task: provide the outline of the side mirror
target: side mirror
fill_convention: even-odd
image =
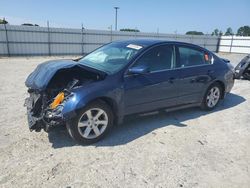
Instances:
[[[132,67],[128,70],[128,74],[132,74],[136,75],[137,74],[144,74],[149,73],[149,68],[146,66],[134,66],[136,67]]]

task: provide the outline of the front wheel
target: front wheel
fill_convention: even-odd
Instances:
[[[206,110],[211,110],[215,108],[219,102],[219,101],[222,97],[222,89],[220,85],[221,84],[215,83],[210,86],[205,94],[204,98],[203,96],[203,101],[201,107]]]
[[[113,124],[113,115],[111,110],[109,106],[104,102],[100,101],[96,101],[96,102],[90,104],[82,110],[76,118],[68,122],[67,123],[67,129],[69,134],[73,139],[82,144],[91,144],[96,142],[103,138],[106,134]]]

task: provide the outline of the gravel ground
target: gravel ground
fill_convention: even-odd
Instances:
[[[40,63],[49,59],[55,59],[58,57],[35,57],[33,58],[0,58],[0,65],[1,69],[0,80],[0,187],[7,187],[172,187],[237,187],[242,188],[250,186],[250,118],[249,114],[250,106],[250,81],[242,80],[237,80],[232,91],[214,112],[204,112],[198,108],[194,108],[173,112],[140,117],[129,117],[124,124],[114,128],[110,135],[100,142],[91,146],[81,146],[74,143],[67,134],[65,128],[58,128],[48,134],[44,132],[39,133],[29,132],[26,119],[26,109],[22,106],[27,95],[24,82],[29,73]],[[230,59],[235,65],[245,55],[235,54],[218,54],[223,57]]]

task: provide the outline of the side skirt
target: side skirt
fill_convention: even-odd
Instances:
[[[193,104],[188,104],[176,106],[171,107],[167,108],[160,108],[156,110],[143,112],[133,114],[125,115],[123,119],[122,117],[122,120],[127,116],[136,115],[144,116],[157,114],[159,111],[163,111],[163,110],[167,112],[170,112],[179,110],[193,107],[198,107],[202,104],[198,103],[191,103]],[[123,121],[120,121],[119,123],[120,125]]]

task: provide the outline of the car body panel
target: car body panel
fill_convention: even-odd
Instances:
[[[110,105],[117,120],[120,124],[124,117],[129,114],[146,112],[156,110],[162,108],[171,108],[171,109],[197,105],[201,104],[204,95],[208,87],[217,80],[225,86],[225,93],[229,92],[233,86],[234,82],[233,77],[233,71],[228,67],[226,63],[211,52],[198,46],[190,44],[178,42],[172,42],[153,40],[131,40],[123,42],[127,44],[137,44],[143,46],[142,51],[138,54],[121,70],[113,74],[105,74],[104,72],[80,65],[76,62],[67,60],[50,61],[40,65],[37,68],[26,80],[26,86],[30,89],[44,90],[52,77],[58,70],[77,66],[106,76],[104,78],[93,82],[84,84],[71,90],[70,96],[62,103],[63,107],[61,114],[63,121],[67,121],[70,119],[75,118],[81,109],[85,108],[87,104],[95,100],[100,99],[105,101]],[[136,75],[128,75],[128,69],[144,54],[149,50],[160,45],[173,45],[176,47],[183,45],[198,49],[206,52],[213,56],[214,60],[212,64],[191,67],[177,68]]]
[[[157,108],[161,108],[165,106],[172,106],[176,105],[176,98],[178,95],[179,91],[177,83],[173,79],[179,73],[174,70],[167,70],[141,75],[129,76],[125,77],[124,82],[124,98],[125,108],[126,114],[136,113],[144,111],[152,110]]]
[[[184,100],[186,104],[192,103],[201,102],[202,92],[206,86],[207,87],[210,84],[212,79],[210,74],[209,76],[209,72],[213,65],[203,65],[205,66],[189,67],[181,69],[180,73],[179,84],[180,91],[179,96],[177,102],[178,105],[183,103]]]
[[[76,67],[80,67],[85,69],[88,70],[94,71],[95,73],[104,74],[106,74],[105,73],[82,65],[72,60],[52,60],[39,64],[37,67],[28,77],[25,82],[26,87],[39,90],[44,90],[52,78],[56,73],[59,70],[65,69],[69,69],[76,66]]]

